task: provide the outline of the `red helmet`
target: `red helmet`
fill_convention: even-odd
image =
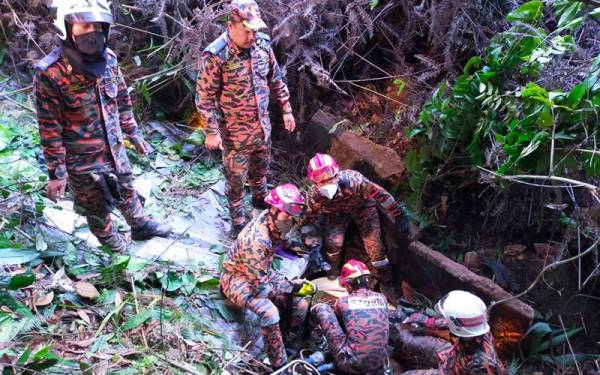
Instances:
[[[304,209],[305,203],[302,194],[296,186],[288,183],[288,184],[281,185],[273,189],[265,199],[265,202],[270,205],[284,211],[293,216],[300,216]]]
[[[339,280],[341,286],[346,287],[352,279],[365,275],[370,275],[370,272],[367,267],[363,262],[358,261],[354,259],[350,259],[347,263],[344,264],[341,270],[340,275],[340,282]]]
[[[307,168],[307,175],[310,180],[317,184],[330,179],[336,176],[339,171],[339,167],[337,163],[330,155],[317,153],[309,162]]]

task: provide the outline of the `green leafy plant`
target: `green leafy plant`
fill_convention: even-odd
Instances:
[[[197,162],[188,170],[186,175],[184,178],[185,185],[191,188],[199,188],[207,186],[213,184],[217,182],[222,178],[222,174],[219,168],[215,165],[210,165],[203,162]]]
[[[124,331],[128,331],[133,329],[139,326],[144,323],[151,318],[152,314],[152,310],[143,310],[137,314],[133,316],[126,321],[121,325],[121,330]]]
[[[10,192],[35,193],[42,187],[46,180],[46,174],[42,172],[37,161],[37,157],[39,153],[39,137],[35,122],[30,114],[18,114],[8,110],[1,108],[0,113],[0,188],[0,197],[7,197]]]
[[[39,371],[47,369],[53,366],[59,362],[59,357],[50,351],[51,347],[49,346],[45,346],[31,355],[32,351],[31,348],[27,348],[22,354],[17,361],[18,365],[29,369]]]
[[[535,323],[526,331],[520,344],[520,358],[514,360],[512,366],[515,374],[526,362],[540,362],[548,365],[557,366],[561,368],[574,365],[575,361],[579,361],[589,359],[598,359],[600,356],[580,353],[557,354],[553,352],[560,347],[578,333],[582,331],[583,327],[564,329],[561,327],[554,328],[547,322],[543,321],[539,321]]]
[[[512,22],[519,21],[519,22],[532,23],[532,22],[540,19],[542,15],[542,11],[543,5],[542,1],[530,1],[523,4],[511,12],[507,15],[507,19]]]
[[[399,96],[404,91],[406,87],[406,83],[404,80],[400,79],[394,79],[393,83],[396,87],[396,95]]]
[[[412,191],[406,202],[417,211],[422,209],[422,195],[429,183],[439,178],[444,168],[465,169],[485,168],[498,175],[523,174],[528,173],[555,176],[582,171],[588,176],[600,176],[600,160],[594,147],[600,140],[596,125],[599,120],[600,106],[600,56],[591,64],[586,78],[568,91],[543,87],[534,81],[547,65],[575,49],[576,43],[571,35],[549,35],[540,28],[543,2],[530,0],[506,16],[513,24],[509,30],[494,37],[483,56],[472,57],[465,65],[463,73],[457,77],[452,86],[447,83],[441,84],[423,108],[417,125],[406,133],[417,140],[418,147],[408,153],[405,160],[410,176],[409,184]],[[554,5],[560,27],[563,31],[574,28],[578,19],[587,17],[578,2],[564,1]]]
[[[105,282],[116,282],[121,279],[124,272],[127,268],[131,258],[130,256],[119,255],[114,257],[109,267],[100,268],[100,272]]]

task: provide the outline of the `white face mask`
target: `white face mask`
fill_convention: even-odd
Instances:
[[[335,195],[338,189],[338,185],[337,183],[334,183],[330,184],[324,185],[319,188],[319,191],[321,194],[329,199],[332,199]]]

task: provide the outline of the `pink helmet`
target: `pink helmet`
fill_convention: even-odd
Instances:
[[[330,155],[317,153],[309,162],[307,168],[307,175],[310,180],[317,184],[330,179],[336,176],[339,171],[339,167],[337,163]]]
[[[302,214],[305,204],[302,194],[296,186],[288,183],[288,184],[281,185],[273,189],[265,199],[265,202],[270,205],[284,211],[293,216],[298,216]]]
[[[344,264],[341,270],[340,275],[339,282],[341,286],[346,287],[352,279],[362,276],[366,275],[370,275],[370,272],[367,267],[364,263],[354,259],[350,259],[347,263]]]

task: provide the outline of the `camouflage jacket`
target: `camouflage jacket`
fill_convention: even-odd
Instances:
[[[491,333],[487,333],[486,335],[468,340],[459,339],[452,345],[447,342],[431,336],[421,336],[419,344],[428,348],[422,351],[428,351],[431,349],[436,350],[439,363],[437,369],[421,370],[413,370],[402,373],[405,375],[462,375],[466,374],[475,375],[502,375],[506,373],[502,363],[497,355],[494,345],[493,337]],[[414,346],[410,342],[403,342],[403,345]]]
[[[267,211],[269,210],[265,210],[249,222],[240,233],[235,243],[228,253],[222,264],[223,273],[233,274],[244,277],[258,295],[262,291],[264,295],[268,294],[268,284],[275,272],[271,267],[273,260],[274,252],[278,244],[274,244],[270,234]]]
[[[50,179],[64,179],[69,174],[83,174],[96,171],[113,170],[120,174],[130,173],[131,169],[124,145],[124,132],[129,139],[136,144],[141,138],[132,111],[132,103],[124,80],[119,69],[116,54],[106,49],[107,68],[104,76],[95,80],[80,74],[75,74],[59,47],[37,64],[34,80],[34,87],[41,145],[48,169]]]
[[[493,337],[491,333],[488,333],[482,337],[469,340],[459,340],[457,344],[438,353],[441,363],[437,370],[433,370],[432,374],[439,374],[460,375],[464,374],[483,375],[497,375],[504,374],[504,370],[495,350]]]
[[[220,134],[225,142],[238,149],[258,139],[265,142],[270,139],[271,127],[268,110],[270,92],[273,92],[284,113],[291,113],[288,88],[284,82],[270,42],[269,36],[259,32],[254,46],[247,51],[243,51],[233,43],[225,32],[203,51],[200,63],[197,83],[196,106],[201,118],[206,122],[206,134]],[[224,123],[220,124],[219,115],[223,115]]]
[[[387,355],[386,347],[388,342],[389,331],[388,316],[388,309],[385,297],[381,294],[362,287],[346,296],[339,298],[336,302],[334,309],[336,315],[342,324],[347,336],[346,348],[351,352],[347,354],[356,357],[356,362],[361,364],[360,370],[367,372],[381,369],[385,362]]]
[[[385,214],[391,217],[396,217],[401,214],[401,209],[392,196],[385,189],[369,180],[358,171],[350,170],[341,170],[338,174],[338,181],[339,189],[331,200],[321,194],[317,186],[313,185],[310,189],[307,195],[307,210],[305,219],[305,223],[312,224],[319,214],[332,215],[356,216],[365,207],[376,202],[384,210]]]

